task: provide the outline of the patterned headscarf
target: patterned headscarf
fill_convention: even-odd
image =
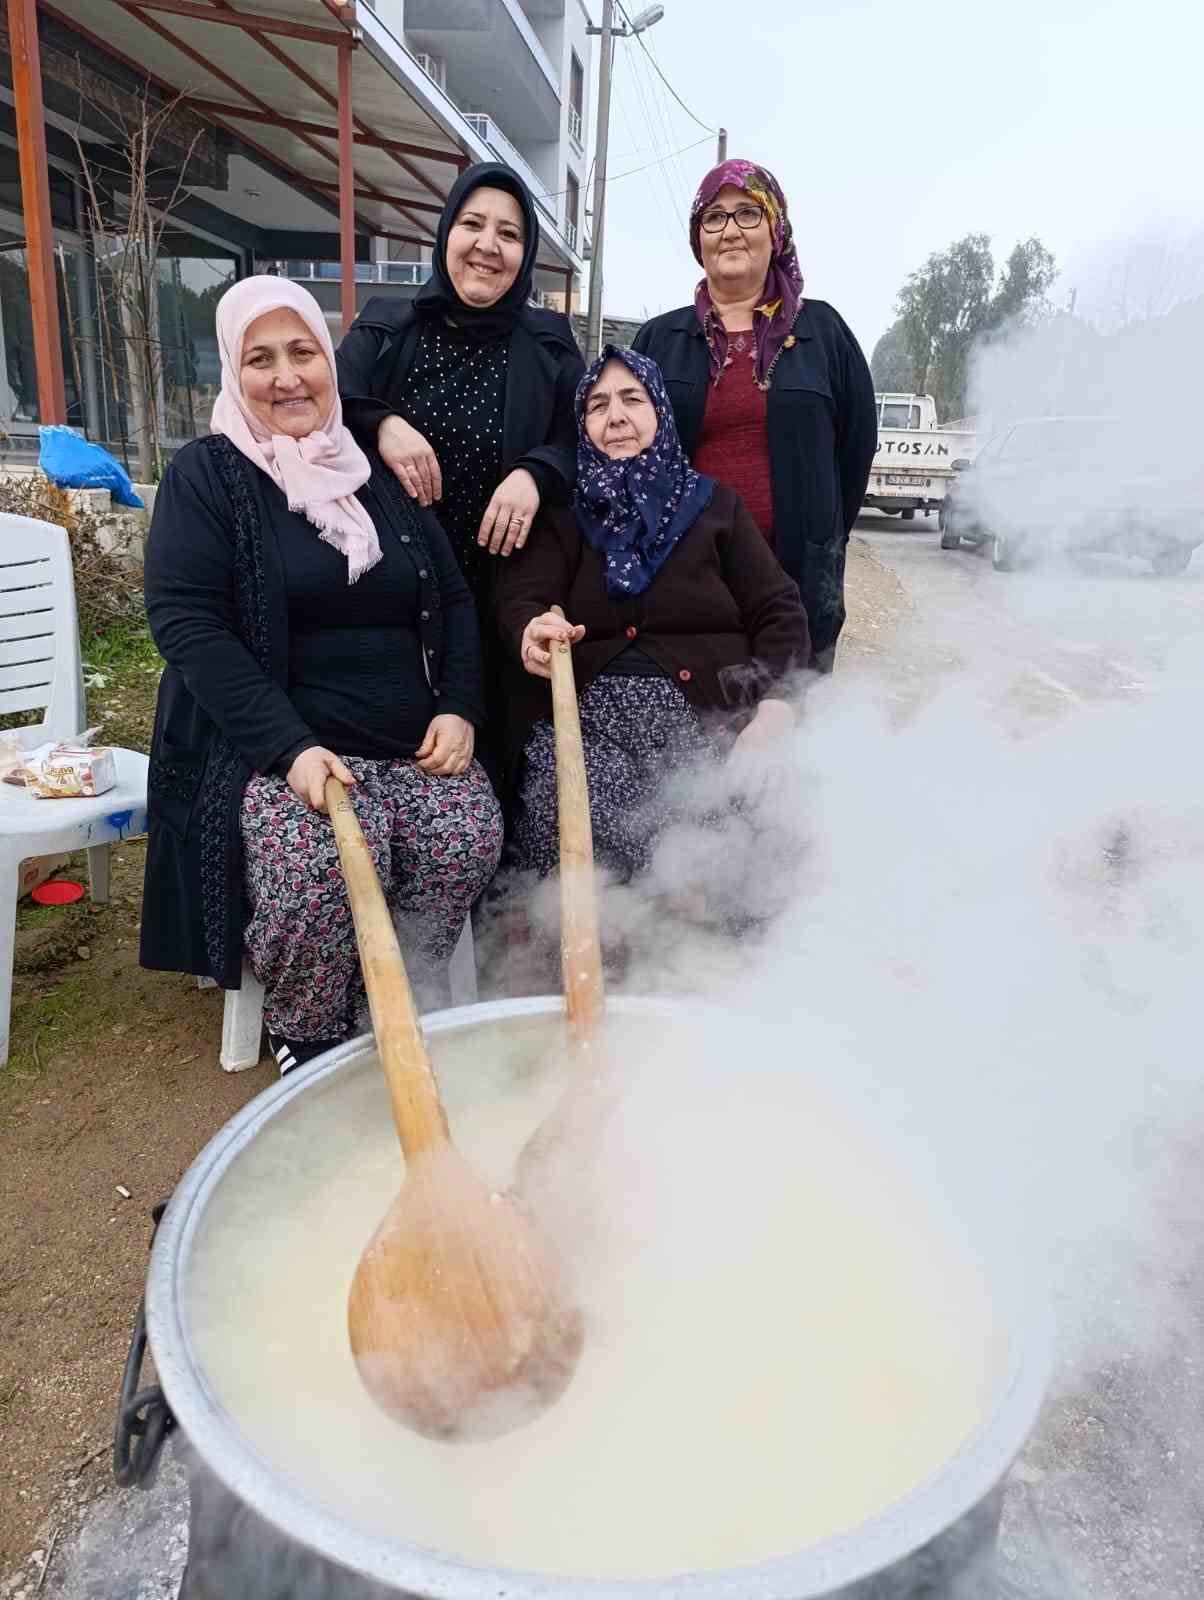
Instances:
[[[724,186],[735,186],[764,208],[771,231],[771,258],[760,304],[754,310],[755,380],[760,388],[768,389],[772,368],[782,347],[790,337],[803,295],[803,279],[796,252],[784,194],[771,172],[746,160],[732,159],[710,170],[701,182],[690,210],[690,241],[696,259],[702,265],[700,216]],[[695,292],[695,307],[710,349],[712,378],[716,383],[730,362],[726,329],[714,308],[705,276]]]
[[[617,599],[642,594],[652,581],[680,539],[712,499],[716,483],[692,469],[681,446],[674,417],[658,364],[631,350],[607,345],[583,376],[576,391],[575,408],[578,427],[578,479],[574,505],[580,530],[588,544],[604,553],[608,595]],[[586,401],[608,360],[620,360],[646,388],[659,421],[653,441],[635,457],[612,461],[588,437],[584,422]]]

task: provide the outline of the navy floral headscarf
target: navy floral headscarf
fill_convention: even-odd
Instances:
[[[681,447],[674,417],[659,365],[634,351],[607,345],[583,376],[576,391],[575,408],[578,430],[578,477],[574,505],[579,526],[586,541],[605,555],[607,591],[612,598],[630,597],[644,593],[681,538],[712,499],[716,482],[694,470]],[[612,461],[589,440],[584,421],[586,400],[606,363],[613,358],[623,363],[647,389],[659,423],[652,443],[635,457]]]

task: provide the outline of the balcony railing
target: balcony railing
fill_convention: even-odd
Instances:
[[[561,228],[556,201],[526,160],[502,131],[492,117],[485,113],[461,112],[463,118],[504,163],[512,167],[524,180],[540,208],[557,228]]]
[[[570,220],[566,220],[563,229],[565,239],[571,249],[575,252],[577,251],[578,237],[578,227],[576,222]]]
[[[570,104],[568,111],[568,130],[570,137],[580,149],[582,146],[582,118],[580,110],[574,105]]]
[[[410,262],[355,263],[355,280],[361,283],[383,283],[418,286],[426,282],[432,271],[430,264]],[[294,281],[341,281],[341,267],[339,262],[323,261],[289,261],[278,264],[283,268],[283,275]]]

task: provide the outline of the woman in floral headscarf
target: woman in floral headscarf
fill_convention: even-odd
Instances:
[[[856,339],[832,306],[803,296],[803,282],[784,196],[772,173],[745,160],[730,160],[706,174],[690,211],[690,243],[704,273],[691,304],[653,319],[636,335],[635,349],[654,358],[663,371],[682,443],[699,470],[736,489],[785,569],[798,583],[811,627],[812,667],[830,671],[844,617],[843,582],[846,542],[863,499],[878,434],[872,380]]]
[[[584,376],[577,391],[577,488],[573,508],[542,510],[542,529],[499,571],[496,609],[502,638],[524,670],[516,675],[508,706],[520,800],[512,844],[516,865],[546,875],[558,862],[555,763],[549,686],[551,642],[572,641],[596,856],[623,880],[642,870],[670,813],[657,795],[667,772],[696,756],[720,756],[733,747],[772,742],[792,725],[783,680],[810,658],[807,622],[795,585],[782,571],[736,493],[692,469],[682,450],[669,400],[655,362],[609,345]]]

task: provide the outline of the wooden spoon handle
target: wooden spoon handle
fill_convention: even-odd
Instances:
[[[560,882],[562,925],[562,972],[570,1037],[577,1042],[586,1042],[595,1036],[602,1018],[604,995],[588,789],[570,644],[553,642],[550,647],[553,712],[555,735],[560,846]],[[552,612],[563,619],[564,613],[560,606],[552,606]]]
[[[326,782],[325,797],[334,830],[351,908],[380,1062],[386,1080],[402,1148],[408,1161],[428,1146],[448,1141],[448,1128],[391,917],[370,852],[345,785],[331,775]]]

